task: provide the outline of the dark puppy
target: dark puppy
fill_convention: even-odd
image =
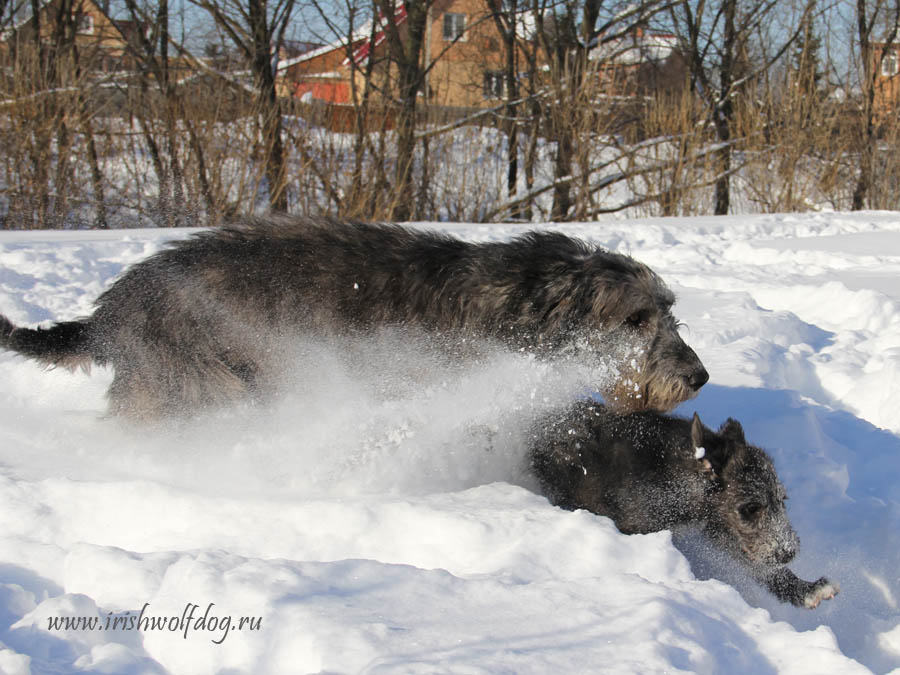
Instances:
[[[546,495],[555,504],[571,509],[582,508],[611,518],[622,533],[649,533],[689,523],[700,523],[713,542],[744,565],[751,575],[782,601],[811,609],[838,593],[838,586],[823,578],[813,582],[802,581],[785,566],[795,557],[799,541],[787,517],[784,502],[786,494],[765,451],[747,443],[739,422],[729,419],[717,433],[704,427],[696,414],[692,420],[646,412],[619,417],[597,403],[581,402],[564,414],[543,420],[534,433],[531,454],[532,465]]]
[[[680,338],[671,309],[675,297],[652,270],[629,257],[594,248],[554,232],[533,232],[507,242],[478,244],[404,227],[282,217],[252,218],[181,241],[131,268],[98,299],[95,314],[83,320],[59,323],[46,329],[17,328],[0,316],[0,346],[51,365],[88,366],[93,362],[110,365],[116,370],[109,394],[112,412],[145,417],[190,412],[201,406],[225,403],[247,393],[265,391],[285,368],[283,344],[294,337],[364,332],[382,326],[409,326],[457,343],[472,337],[498,339],[513,348],[544,354],[571,354],[598,367],[597,386],[616,410],[668,409],[693,396],[709,377],[695,353]]]

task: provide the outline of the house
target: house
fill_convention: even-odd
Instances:
[[[504,60],[503,47],[495,25],[484,0],[436,0],[430,8],[425,35],[425,60],[431,67],[427,76],[426,86],[430,103],[440,106],[463,107],[496,106],[503,97],[502,72]],[[371,60],[374,81],[379,89],[384,89],[392,75],[387,63],[387,35],[383,17],[373,25],[370,21],[352,35],[279,64],[279,90],[282,95],[294,96],[303,101],[342,104],[351,103],[354,78],[360,92],[363,86],[363,73]],[[406,6],[399,4],[393,20],[403,34],[406,22]]]
[[[900,104],[900,44],[894,43],[890,45],[883,43],[874,43],[872,51],[872,64],[875,81],[875,95],[873,105],[876,116],[882,116],[898,108]]]
[[[425,36],[425,62],[430,65],[425,88],[429,104],[452,108],[473,108],[496,107],[505,99],[505,53],[502,40],[485,0],[436,0],[430,8]],[[354,84],[358,93],[363,90],[366,66],[372,67],[377,98],[393,74],[387,64],[387,37],[383,17],[376,24],[368,23],[348,37],[282,62],[279,66],[279,93],[309,103],[352,104]],[[590,59],[595,65],[601,93],[608,96],[633,97],[684,86],[686,67],[674,35],[650,32],[639,28],[620,38],[603,43],[590,51]],[[528,44],[533,28],[530,13],[524,13],[519,25],[520,45]],[[402,32],[406,22],[406,6],[400,3],[393,19]],[[547,69],[538,64],[541,74]],[[520,63],[527,63],[523,54]]]
[[[353,73],[349,57],[365,40],[354,37],[351,41],[339,40],[334,43],[313,49],[296,57],[280,61],[278,65],[278,76],[276,85],[280,96],[286,97],[293,96],[306,103],[318,102],[346,104],[351,102],[351,80]]]
[[[42,44],[51,44],[61,36],[73,38],[82,63],[87,63],[91,69],[111,72],[129,68],[129,44],[134,41],[145,27],[133,21],[117,21],[108,16],[94,0],[49,0],[41,3],[37,18],[29,11],[25,17],[5,30],[0,35],[0,51],[14,52],[23,45],[33,43],[37,28]]]
[[[591,50],[588,58],[597,64],[597,69],[600,91],[605,96],[630,98],[681,90],[687,81],[687,64],[679,45],[678,38],[673,34],[649,31],[640,26],[621,37],[605,42]]]

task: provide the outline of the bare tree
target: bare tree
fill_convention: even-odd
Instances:
[[[429,101],[428,76],[448,51],[474,27],[490,19],[486,9],[484,13],[467,16],[465,25],[452,36],[444,36],[443,47],[434,54],[430,31],[434,20],[432,13],[433,0],[374,0],[374,23],[364,58],[349,58],[355,69],[365,68],[364,94],[377,92],[379,98],[390,106],[394,122],[394,177],[389,189],[391,197],[386,204],[386,217],[402,221],[424,216],[427,207],[430,177],[429,141],[434,134],[430,132],[420,133],[418,129],[421,110],[420,100]],[[413,179],[417,148],[421,148],[417,184]],[[378,49],[374,38],[377,33],[384,46]]]
[[[708,119],[714,130],[719,147],[716,165],[714,213],[718,215],[728,214],[731,206],[731,178],[737,168],[733,164],[734,147],[741,139],[735,136],[737,115],[736,103],[787,51],[804,28],[802,20],[793,25],[781,25],[776,33],[766,30],[781,6],[778,0],[711,0],[687,0],[671,7],[670,17],[686,54],[691,80],[691,90],[706,103]],[[800,11],[803,18],[814,8],[814,0],[806,0]]]
[[[296,0],[190,0],[197,6],[207,11],[240,52],[250,68],[256,93],[260,123],[260,145],[263,152],[270,207],[274,210],[286,211],[288,207],[287,184],[287,160],[284,147],[282,113],[276,89],[277,57],[284,43],[285,34],[293,15]]]
[[[851,204],[853,210],[864,209],[873,182],[874,164],[877,139],[875,98],[876,94],[876,82],[886,56],[892,52],[892,48],[897,40],[900,23],[900,3],[895,0],[856,0],[855,13],[861,73],[862,97],[862,114],[859,126],[859,167]],[[880,49],[876,50],[877,29],[883,32]]]
[[[134,30],[128,52],[136,65],[137,86],[132,90],[138,93],[132,112],[138,120],[157,178],[158,196],[155,221],[164,226],[181,226],[193,224],[194,220],[185,204],[184,183],[184,170],[181,157],[182,137],[177,125],[184,107],[177,93],[175,78],[170,58],[169,5],[168,0],[159,0],[154,6],[138,4],[137,0],[124,0],[133,25],[149,30]]]
[[[4,147],[6,156],[10,211],[5,224],[24,227],[57,227],[74,223],[82,218],[72,212],[85,204],[76,195],[90,193],[86,186],[77,186],[77,163],[87,160],[94,201],[94,225],[107,227],[102,174],[91,119],[96,82],[91,75],[98,53],[96,41],[86,40],[80,33],[82,10],[78,3],[68,0],[45,6],[36,0],[31,0],[29,17],[14,26],[11,20],[17,11],[26,11],[25,3],[7,4],[0,8],[0,16],[8,25],[3,52],[4,64],[2,91],[6,116]],[[83,145],[87,148],[84,156],[77,151]]]
[[[596,140],[601,134],[598,123],[616,123],[609,99],[603,95],[601,71],[605,63],[612,63],[618,55],[618,46],[626,36],[632,35],[654,16],[670,7],[671,3],[664,0],[649,0],[628,4],[598,0],[530,0],[535,24],[535,38],[540,47],[545,64],[545,92],[541,103],[545,133],[554,142],[553,201],[549,217],[555,220],[588,217],[600,211],[593,197],[599,190],[598,185],[609,185],[601,179],[599,183],[591,178],[596,167],[607,164],[607,158],[596,158]]]
[[[521,124],[519,119],[520,97],[519,77],[520,63],[523,59],[527,60],[528,54],[520,45],[522,18],[522,11],[518,0],[486,0],[489,9],[503,46],[504,58],[503,82],[504,81],[505,114],[504,126],[507,137],[507,197],[512,200],[517,193],[519,168],[519,131]],[[522,204],[517,205],[510,214],[512,219],[520,221],[523,217]],[[536,69],[533,60],[526,71],[532,80]]]
[[[424,85],[427,66],[423,61],[427,25],[433,0],[377,0],[386,36],[391,67],[396,70],[396,98],[397,102],[396,141],[397,148],[395,177],[393,187],[396,197],[390,218],[401,221],[409,220],[414,213],[415,193],[412,182],[412,175],[415,151],[418,96]]]
[[[332,149],[327,155],[337,160],[323,163],[322,152],[316,157],[309,155],[298,138],[297,149],[305,157],[329,199],[329,208],[339,216],[366,219],[389,218],[394,199],[388,176],[388,138],[390,121],[391,81],[384,74],[388,68],[389,58],[371,46],[380,42],[384,25],[378,0],[346,0],[340,5],[310,0],[318,20],[327,30],[314,33],[321,42],[338,45],[344,57],[344,63],[349,69],[349,100],[353,113],[353,129],[352,158],[345,160],[339,148]],[[328,113],[328,107],[320,104],[315,111]],[[340,146],[340,138],[332,138],[333,145]]]

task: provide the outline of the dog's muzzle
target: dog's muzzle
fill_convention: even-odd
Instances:
[[[700,367],[689,374],[686,378],[689,387],[694,391],[698,391],[703,385],[707,383],[709,379],[709,375],[706,369],[701,364]]]

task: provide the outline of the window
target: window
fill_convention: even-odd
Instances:
[[[504,81],[504,73],[495,71],[487,71],[484,73],[483,88],[484,99],[503,99],[505,90]]]
[[[446,41],[460,40],[464,39],[465,23],[465,14],[453,13],[445,13],[443,23],[443,39]]]
[[[76,29],[79,34],[93,34],[94,30],[94,20],[93,16],[86,14],[82,14],[76,17]]]
[[[881,66],[881,74],[885,77],[894,77],[898,72],[898,55],[896,51],[892,51],[883,55]]]

